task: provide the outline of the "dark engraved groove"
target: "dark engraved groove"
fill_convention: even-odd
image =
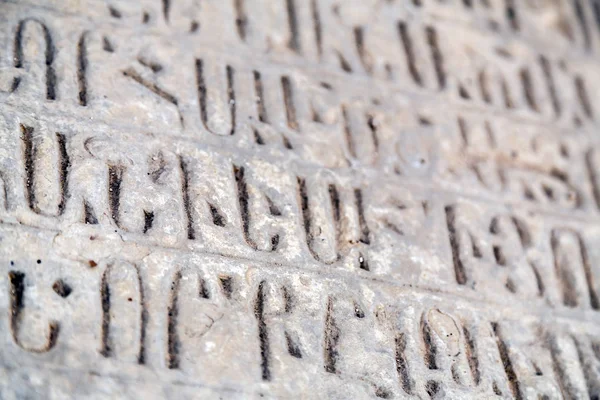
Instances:
[[[352,68],[350,64],[342,54],[338,51],[336,51],[340,64],[340,66],[344,72],[351,73],[353,72]]]
[[[63,214],[65,210],[65,206],[69,195],[68,179],[68,175],[71,164],[70,159],[68,155],[67,148],[67,141],[66,136],[60,133],[56,133],[57,140],[59,152],[59,173],[60,171],[59,179],[60,201],[58,205],[58,214],[59,216]]]
[[[162,11],[165,22],[169,23],[170,10],[171,6],[171,0],[161,0],[162,2]]]
[[[257,129],[253,129],[254,139],[255,139],[255,143],[262,146],[263,145],[265,145],[265,142],[262,136]]]
[[[469,100],[471,99],[471,95],[470,94],[465,87],[461,84],[459,84],[458,87],[459,96],[464,99]]]
[[[281,135],[283,144],[285,148],[289,150],[293,150],[293,147],[291,143],[287,137],[283,134]]]
[[[207,286],[205,279],[198,277],[199,297],[202,298],[206,299],[210,299],[210,293]]]
[[[284,98],[284,103],[286,111],[286,117],[288,126],[290,129],[297,130],[299,129],[299,127],[296,114],[296,110],[294,102],[294,95],[292,85],[290,78],[286,76],[282,76],[281,81]]]
[[[144,222],[143,233],[145,234],[152,228],[154,219],[154,213],[155,212],[151,211],[144,210]]]
[[[502,396],[502,393],[498,386],[497,382],[495,381],[493,381],[492,386],[492,388],[494,392],[497,396]]]
[[[592,4],[594,17],[597,29],[600,30],[600,2],[597,0],[592,0]]]
[[[245,0],[234,0],[234,4],[236,15],[236,19],[235,19],[237,31],[239,36],[242,41],[246,40],[248,20],[245,9],[244,4]]]
[[[15,77],[12,82],[10,90],[10,93],[14,93],[18,88],[19,87],[22,80],[22,78],[20,77]]]
[[[412,381],[410,377],[408,362],[405,352],[407,343],[404,333],[400,333],[395,339],[395,354],[396,370],[402,386],[403,390],[408,394],[412,394]]]
[[[54,62],[56,50],[54,46],[51,34],[45,24],[35,19],[29,18],[21,21],[18,26],[15,38],[13,52],[14,66],[17,68],[23,68],[23,50],[22,46],[23,36],[23,32],[27,23],[32,22],[39,24],[43,31],[46,46],[45,53],[46,77],[46,98],[49,100],[56,100],[56,75],[53,64]]]
[[[590,399],[598,399],[600,395],[600,389],[596,383],[594,377],[596,373],[592,363],[591,363],[589,359],[593,357],[588,353],[586,358],[586,352],[581,341],[576,339],[575,337],[571,337],[574,343],[576,348],[579,364],[583,371],[586,384],[588,392]],[[592,352],[598,348],[592,343]]]
[[[113,6],[109,6],[109,12],[111,16],[112,17],[118,19],[122,18],[122,16],[121,12],[114,7]]]
[[[154,83],[150,82],[145,79],[131,67],[123,71],[123,75],[131,79],[149,90],[163,99],[174,105],[177,111],[181,125],[185,124],[184,123],[183,116],[179,110],[178,99],[173,95],[158,86]]]
[[[279,244],[280,239],[280,235],[278,234],[276,234],[271,237],[271,247],[270,251],[275,252],[273,251],[277,251]]]
[[[562,298],[564,306],[573,307],[577,306],[576,289],[569,275],[571,268],[565,268],[560,259],[559,248],[559,231],[553,231],[551,238],[551,244],[553,255],[555,270],[556,275],[560,283],[562,294]]]
[[[46,78],[46,98],[49,100],[55,100],[56,96],[56,77],[53,65],[55,57],[55,49],[49,29],[41,22],[35,19],[30,18],[21,21],[18,26],[15,37],[13,53],[14,65],[17,68],[23,68],[23,50],[22,45],[24,28],[28,22],[34,22],[40,25],[43,31],[46,47],[45,52]]]
[[[511,217],[511,221],[515,228],[519,237],[520,242],[524,250],[531,245],[532,241],[531,235],[525,223],[521,220],[514,216]]]
[[[561,230],[553,230],[551,237],[551,244],[555,266],[555,271],[561,283],[563,295],[563,304],[570,307],[575,307],[579,305],[577,298],[577,289],[571,277],[574,272],[571,264],[564,266],[560,258],[559,249],[559,237]],[[600,307],[598,296],[594,288],[594,284],[591,264],[586,247],[581,235],[571,230],[567,229],[562,232],[573,235],[576,238],[580,256],[583,264],[582,266],[585,277],[591,307],[596,310]]]
[[[295,342],[287,331],[286,330],[285,335],[288,352],[290,355],[294,357],[299,359],[302,358],[302,354],[299,345]]]
[[[520,70],[520,76],[524,94],[528,105],[531,109],[535,111],[539,111],[536,100],[534,91],[533,82],[529,71],[526,67]]]
[[[256,71],[253,71],[254,80],[254,84],[256,99],[256,104],[259,121],[264,123],[268,123],[268,119],[267,112],[264,102],[264,97],[263,86],[260,72]]]
[[[158,184],[162,184],[161,178],[165,174],[167,167],[167,163],[165,160],[164,155],[161,151],[151,156],[148,163],[148,174],[152,182]]]
[[[365,314],[363,310],[359,304],[355,301],[354,302],[354,314],[356,318],[363,319],[365,316]]]
[[[258,325],[258,332],[260,347],[261,363],[262,379],[268,382],[271,378],[270,363],[270,350],[267,326],[264,318],[266,294],[264,292],[265,281],[261,281],[259,285],[257,294],[254,305],[254,312]]]
[[[301,207],[306,238],[310,250],[314,258],[318,260],[318,256],[312,249],[310,245],[312,240],[311,227],[311,218],[305,179],[298,177],[297,179],[299,196]]]
[[[182,194],[184,210],[186,215],[187,225],[187,239],[192,240],[196,238],[194,223],[191,204],[190,193],[190,174],[189,167],[187,163],[181,155],[179,158],[179,164],[181,172],[181,178]]]
[[[320,257],[313,247],[313,243],[315,239],[312,232],[312,215],[309,204],[308,192],[307,191],[306,182],[304,178],[297,177],[298,190],[299,202],[301,207],[306,241],[309,250],[314,259],[318,261],[322,261]]]
[[[87,84],[87,77],[88,59],[86,41],[87,32],[84,32],[80,37],[77,48],[77,76],[79,91],[78,95],[79,99],[79,104],[82,106],[87,106],[88,101]]]
[[[398,21],[398,30],[405,55],[408,69],[411,76],[414,82],[418,84],[419,86],[423,86],[423,82],[420,74],[417,68],[416,63],[412,42],[406,23],[403,21]]]
[[[273,216],[281,216],[282,214],[281,210],[277,206],[270,197],[266,196],[265,195],[269,208],[269,213]]]
[[[26,20],[19,23],[17,30],[15,34],[15,38],[13,44],[13,59],[15,68],[23,68],[23,50],[22,46],[23,38],[23,31],[27,20]]]
[[[501,335],[498,323],[492,322],[491,324],[493,332],[495,337],[498,350],[511,391],[514,398],[518,400],[522,400],[522,395],[520,389],[520,384],[517,378],[508,350],[507,346]]]
[[[149,69],[154,73],[157,73],[163,70],[163,66],[161,64],[152,61],[140,56],[140,57],[137,58],[137,60],[140,64]]]
[[[46,86],[47,84],[46,96],[48,100],[56,100],[56,75],[53,64],[55,56],[55,50],[51,35],[48,29],[44,25],[44,34],[47,47],[46,50]]]
[[[472,253],[473,257],[478,258],[482,258],[483,256],[481,250],[477,244],[476,239],[473,235],[469,234],[470,239],[472,247]]]
[[[544,282],[537,266],[536,266],[534,262],[530,263],[532,270],[534,273],[536,279],[536,283],[538,290],[538,296],[543,297],[545,293],[545,287]]]
[[[234,77],[235,71],[231,66],[227,65],[226,70],[227,78],[227,82],[228,88],[227,86],[228,98],[228,105],[230,110],[231,124],[231,129],[229,134],[232,135],[235,133],[236,117],[236,101],[234,85]]]
[[[428,322],[426,321],[425,314],[423,314],[420,324],[424,348],[424,360],[427,367],[432,370],[438,369],[437,364],[437,347],[432,337],[431,329]]]
[[[209,208],[211,213],[212,219],[213,224],[217,226],[224,227],[226,224],[225,219],[214,205],[209,203]]]
[[[583,238],[579,235],[577,235],[580,254],[583,262],[584,273],[585,275],[590,302],[592,309],[597,310],[600,308],[600,302],[598,296],[594,287],[594,278],[592,270],[592,264]]]
[[[16,329],[19,325],[21,312],[24,307],[24,301],[23,301],[25,286],[24,282],[25,278],[25,273],[17,271],[10,271],[8,275],[10,287],[9,289],[10,305],[10,314],[11,330],[13,338],[17,343],[17,334],[18,330]]]
[[[452,254],[456,280],[460,285],[465,285],[467,281],[466,271],[460,256],[460,246],[458,234],[455,224],[456,224],[455,206],[446,206],[445,208],[446,220]]]
[[[360,241],[365,244],[370,244],[370,230],[367,224],[364,210],[363,199],[363,194],[361,189],[355,189],[354,192],[356,208],[357,208],[361,233]]]
[[[464,118],[460,116],[458,116],[457,121],[462,140],[463,146],[465,148],[469,146],[469,137],[468,130],[466,122]]]
[[[60,279],[58,279],[53,283],[52,288],[56,294],[63,298],[67,298],[72,292],[72,290],[71,286],[67,284],[64,280]]]
[[[552,69],[552,67],[549,61],[546,57],[542,55],[539,60],[547,86],[547,90],[552,102],[553,109],[556,116],[561,116],[561,106],[560,101],[557,94],[556,86]]]
[[[566,399],[574,399],[578,398],[572,387],[567,380],[568,371],[567,369],[568,367],[563,364],[557,355],[558,350],[555,338],[550,335],[546,339],[549,350],[552,360],[552,368],[562,395]]]
[[[34,128],[21,124],[20,127],[22,136],[21,137],[23,144],[23,152],[25,172],[25,185],[27,202],[30,209],[38,212],[35,196],[35,165],[36,149],[33,143],[33,136]]]
[[[504,253],[501,247],[496,245],[493,248],[494,257],[497,264],[501,266],[506,266],[506,259],[504,255]]]
[[[345,137],[349,153],[352,158],[356,158],[357,154],[356,153],[353,136],[347,109],[345,105],[342,105],[341,108],[343,120],[344,137]]]
[[[339,329],[336,324],[333,313],[333,301],[332,297],[329,297],[327,303],[327,307],[325,319],[324,336],[324,367],[326,372],[333,373],[337,372],[336,366],[339,354],[337,349],[340,333]]]
[[[211,133],[216,134],[209,128],[208,119],[208,113],[207,106],[208,102],[206,82],[204,76],[204,65],[202,59],[196,59],[196,79],[200,108],[201,119],[205,128]],[[235,102],[234,77],[234,69],[228,65],[226,67],[228,104],[231,118],[231,128],[229,132],[230,135],[234,134],[235,130],[236,107]]]
[[[330,184],[328,190],[332,208],[334,221],[338,235],[340,234],[341,226],[341,214],[340,199],[339,194],[337,188],[334,184]]]
[[[1,171],[0,172],[0,181],[2,184],[2,191],[0,195],[3,201],[4,209],[7,210],[12,210],[12,205],[9,194],[9,187],[8,187],[6,175]]]
[[[284,311],[289,314],[292,310],[294,303],[290,290],[285,286],[281,287],[282,292],[284,301]]]
[[[592,108],[583,78],[580,76],[575,76],[575,85],[579,101],[587,117],[593,120],[593,112]]]
[[[290,38],[288,43],[288,47],[296,53],[300,53],[301,47],[299,32],[299,27],[295,3],[295,0],[286,0],[286,7],[288,18],[288,23]]]
[[[103,37],[103,50],[107,52],[112,53],[114,52],[114,48],[107,36]]]
[[[439,46],[437,33],[434,27],[428,26],[426,29],[427,42],[428,42],[430,48],[436,74],[438,82],[439,89],[444,89],[446,86],[446,74],[444,68],[444,62],[442,54]]]
[[[366,115],[367,119],[367,123],[371,133],[371,137],[374,147],[374,148],[376,155],[379,151],[379,141],[377,125],[375,122],[375,119],[373,115],[369,114]]]
[[[353,29],[354,35],[355,46],[362,64],[367,74],[371,74],[373,67],[368,57],[367,50],[366,52],[365,46],[364,31],[363,27],[358,26]]]
[[[339,194],[337,188],[334,184],[330,184],[328,189],[333,215],[334,225],[335,227],[338,245],[339,247],[339,242],[341,239],[342,231],[341,210],[340,199]],[[337,258],[339,259],[340,255],[338,254]]]
[[[110,341],[110,322],[111,318],[110,313],[110,288],[108,284],[108,274],[111,266],[107,267],[102,276],[100,289],[101,305],[102,310],[101,333],[101,343],[100,354],[105,357],[110,357],[112,354],[112,349]]]
[[[467,359],[473,380],[474,384],[478,386],[481,380],[481,376],[479,368],[479,360],[477,352],[477,346],[475,340],[475,338],[466,327],[463,327],[463,332],[466,346],[465,347]]]
[[[492,101],[491,95],[490,93],[489,82],[486,71],[485,70],[481,70],[478,75],[478,80],[481,96],[484,102],[491,105]]]
[[[358,262],[359,260],[359,268],[366,271],[370,271],[370,268],[367,260],[363,254],[361,253],[359,253]]]
[[[507,109],[513,109],[514,105],[510,91],[510,89],[506,80],[507,79],[501,78],[501,87],[502,95],[504,100],[504,104]]]
[[[109,357],[113,356],[113,351],[110,339],[110,331],[112,315],[111,310],[111,293],[108,281],[108,276],[111,272],[114,265],[112,264],[107,266],[102,275],[100,286],[100,292],[102,313],[101,330],[101,347],[99,353],[105,357]],[[141,365],[145,364],[146,356],[146,349],[145,345],[146,337],[146,331],[148,320],[148,312],[146,307],[144,290],[141,276],[138,268],[133,266],[137,279],[137,283],[139,288],[140,304],[140,329],[139,346],[137,358],[137,362]]]
[[[41,214],[37,201],[35,192],[36,182],[36,160],[38,152],[33,138],[34,128],[20,124],[20,128],[22,136],[24,165],[25,173],[25,189],[27,202],[30,209],[36,213]],[[65,210],[65,206],[68,196],[68,175],[70,167],[70,159],[67,152],[67,148],[66,137],[62,134],[56,132],[56,137],[58,148],[58,163],[59,177],[58,181],[59,189],[59,202],[57,206],[57,212],[56,216],[61,216]]]
[[[233,292],[233,278],[230,276],[219,276],[219,283],[221,287],[223,293],[227,299],[231,299]]]
[[[139,270],[136,266],[135,268],[137,276],[137,283],[139,288],[140,304],[141,311],[140,316],[140,339],[138,357],[138,364],[142,365],[145,364],[146,358],[146,331],[148,323],[148,319],[149,315],[146,303],[145,293],[142,278]]]
[[[485,130],[487,135],[489,146],[494,149],[497,148],[497,145],[494,131],[489,121],[485,121]],[[500,178],[504,181],[503,174],[499,171]]]
[[[581,0],[573,0],[573,5],[575,10],[575,14],[578,22],[580,26],[582,35],[584,40],[584,44],[586,49],[591,49],[591,39],[589,27],[586,17],[583,5]]]
[[[244,238],[247,244],[253,249],[257,250],[258,246],[250,236],[250,227],[251,223],[249,209],[249,197],[247,185],[245,177],[245,168],[234,165],[233,168],[233,172],[237,187],[238,203],[240,208],[240,212],[243,228]]]
[[[319,9],[319,6],[317,0],[311,0],[311,7],[314,33],[317,50],[319,57],[321,57],[323,53],[323,40],[321,20]]]
[[[520,28],[519,19],[517,15],[515,4],[515,0],[505,0],[505,9],[506,17],[512,30],[515,31],[519,31]]]
[[[429,381],[428,381],[425,387],[427,393],[432,399],[436,397],[440,389],[439,384],[437,381],[431,380]]]
[[[50,322],[48,335],[45,344],[39,348],[33,348],[25,347],[21,342],[18,336],[20,328],[21,317],[24,307],[25,277],[25,273],[18,271],[11,270],[8,274],[10,311],[9,320],[11,335],[14,341],[20,348],[33,353],[46,353],[55,347],[59,333],[59,326],[57,322]]]
[[[110,210],[111,216],[117,227],[121,228],[120,219],[120,208],[121,190],[122,180],[124,172],[124,167],[120,166],[111,165],[108,169],[108,181],[109,203]]]
[[[167,324],[167,367],[170,369],[178,369],[180,361],[179,356],[180,342],[177,330],[178,316],[179,312],[178,301],[179,290],[182,277],[182,273],[179,269],[175,274],[170,289],[170,299],[167,314],[168,319]]]

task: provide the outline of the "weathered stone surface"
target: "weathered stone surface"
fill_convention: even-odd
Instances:
[[[597,77],[600,3],[595,1],[433,0],[226,0],[0,1],[0,316],[0,398],[506,398],[529,399],[590,398],[600,397],[600,227],[600,153],[596,131],[600,82]]]

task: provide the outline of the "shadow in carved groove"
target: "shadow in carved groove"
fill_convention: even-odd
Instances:
[[[46,46],[44,55],[45,59],[46,71],[45,81],[46,85],[46,100],[56,100],[56,74],[54,68],[55,54],[56,52],[50,31],[45,24],[38,20],[33,18],[27,18],[19,22],[15,35],[13,53],[14,67],[20,69],[24,68],[23,36],[25,29],[28,24],[38,24],[42,30],[44,35],[45,46]],[[16,90],[20,82],[20,78],[14,78],[12,87],[13,91]]]
[[[138,267],[130,263],[122,262],[120,263],[112,263],[108,265],[102,275],[100,287],[101,306],[102,310],[101,333],[101,345],[99,352],[105,357],[121,357],[120,351],[131,354],[139,364],[145,364],[145,350],[146,328],[148,317],[145,302],[143,283]],[[132,333],[112,328],[119,321],[138,330]],[[138,319],[138,323],[131,324],[132,320],[128,318]],[[129,303],[138,303],[139,307],[130,308],[134,305]],[[120,333],[121,337],[117,337],[116,333]],[[139,310],[139,315],[135,315]]]
[[[9,325],[13,341],[21,348],[27,351],[35,353],[44,353],[49,351],[55,347],[59,333],[59,324],[55,321],[50,321],[49,326],[45,344],[36,348],[29,347],[23,344],[19,337],[20,328],[22,316],[22,312],[25,306],[24,297],[26,287],[25,282],[26,274],[19,271],[12,271],[8,272],[10,312]]]

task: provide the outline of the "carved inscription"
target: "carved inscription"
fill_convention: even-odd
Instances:
[[[0,41],[8,56],[0,60],[0,201],[0,307],[4,303],[6,340],[0,343],[3,376],[34,370],[48,385],[64,381],[53,376],[84,374],[86,382],[113,378],[124,385],[157,384],[166,396],[217,392],[224,397],[297,397],[316,391],[333,398],[596,398],[600,393],[600,345],[597,328],[600,289],[597,221],[600,209],[600,161],[597,148],[598,84],[595,59],[600,48],[600,1],[433,0],[389,1],[283,0],[279,1],[233,0],[214,2],[175,0],[100,3],[87,0],[68,6],[29,0],[1,5]],[[21,377],[0,386],[23,389]]]
[[[594,393],[597,388],[593,367],[598,361],[588,349],[596,345],[589,337],[522,324],[518,319],[501,322],[438,305],[413,308],[411,299],[401,296],[392,302],[381,292],[383,304],[374,304],[358,292],[336,289],[317,295],[318,288],[308,286],[305,293],[271,278],[257,276],[252,282],[242,283],[236,273],[213,271],[208,274],[195,267],[167,267],[169,274],[151,277],[138,271],[151,267],[117,260],[104,265],[97,282],[100,302],[85,305],[99,307],[101,318],[95,321],[101,343],[95,351],[98,356],[157,369],[196,371],[197,365],[212,362],[214,355],[206,353],[192,362],[190,355],[195,353],[200,343],[209,344],[213,335],[237,323],[254,325],[255,338],[240,338],[244,343],[223,343],[230,358],[251,356],[256,366],[250,370],[253,381],[278,382],[283,377],[282,361],[291,368],[311,369],[311,374],[332,374],[349,383],[359,375],[358,386],[373,396],[381,398],[410,395],[428,398],[440,395],[457,396],[475,393],[523,398],[530,395],[551,396],[559,390],[576,397]],[[31,305],[25,298],[26,285],[36,291],[44,278],[36,277],[34,286],[26,284],[27,275],[14,266],[9,272],[7,281],[10,304],[9,319],[14,343],[22,350],[35,353],[55,352],[64,340],[58,333],[59,325],[78,323],[65,319],[51,322],[45,343],[36,347],[24,344],[19,335],[19,322]],[[79,289],[60,280],[51,287],[58,294]],[[315,329],[288,324],[298,318],[319,321]],[[165,325],[151,323],[157,310],[164,312]],[[158,285],[168,289],[164,296],[145,291]],[[147,353],[147,347],[164,347],[164,353]],[[364,341],[365,347],[357,346],[356,340]],[[164,355],[164,362],[156,362],[159,355]],[[520,323],[519,334],[513,329]]]

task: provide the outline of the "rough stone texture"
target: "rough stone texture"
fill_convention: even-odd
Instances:
[[[600,218],[600,156],[598,142],[600,2],[583,0],[0,0],[0,316],[0,399],[209,398],[516,398],[521,399],[598,398],[600,394]]]

